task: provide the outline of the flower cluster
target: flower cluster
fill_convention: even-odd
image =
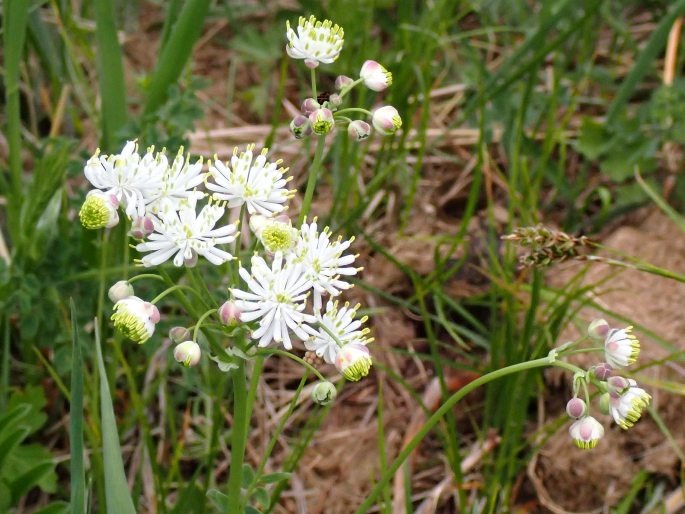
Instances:
[[[362,83],[371,90],[378,92],[385,90],[392,84],[392,74],[381,64],[372,60],[366,60],[362,65],[356,80],[344,75],[338,76],[335,82],[336,93],[316,93],[316,89],[312,90],[313,96],[302,101],[301,113],[292,120],[290,126],[292,134],[299,139],[315,134],[321,136],[328,134],[336,126],[347,127],[348,134],[355,141],[361,141],[369,137],[372,127],[382,135],[391,135],[401,128],[402,121],[397,109],[389,105],[379,107],[372,112],[359,108],[341,109],[345,96],[357,85]],[[286,21],[287,54],[294,59],[303,59],[306,66],[312,70],[312,75],[319,64],[330,64],[338,58],[344,42],[344,30],[327,19],[323,23],[312,16],[308,19],[300,17],[296,31]],[[359,119],[353,120],[345,115],[352,112],[363,112],[371,119],[371,125],[366,121]]]
[[[566,409],[568,416],[575,419],[568,431],[578,448],[589,449],[595,448],[604,434],[604,428],[596,419],[589,414],[589,398],[583,399],[579,398],[580,389],[584,390],[587,397],[587,383],[595,385],[600,392],[599,406],[601,412],[612,417],[615,423],[624,430],[632,427],[639,419],[651,400],[651,396],[643,389],[638,386],[635,380],[615,374],[616,369],[624,368],[636,362],[640,349],[640,343],[632,333],[632,326],[620,329],[611,328],[605,320],[597,319],[589,325],[588,334],[593,340],[603,341],[604,362],[597,364],[584,373],[576,373],[574,380],[574,394],[572,399],[568,401]],[[566,351],[571,346],[565,346]]]

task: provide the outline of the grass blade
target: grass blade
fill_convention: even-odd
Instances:
[[[210,0],[187,0],[176,22],[159,58],[155,71],[150,83],[144,110],[144,114],[150,114],[160,107],[166,99],[169,87],[177,81],[183,69],[191,54],[193,46],[200,34],[203,26],[203,22],[209,10]],[[174,11],[170,8],[169,15],[173,15]]]
[[[70,302],[72,330],[72,364],[71,387],[70,420],[70,450],[71,454],[70,467],[71,493],[71,514],[85,514],[85,488],[83,427],[83,362],[76,318],[76,311],[73,298]]]
[[[97,59],[98,72],[102,110],[102,145],[106,151],[113,151],[118,143],[116,134],[127,121],[126,96],[121,48],[118,41],[115,23],[115,13],[113,4],[111,0],[96,0],[94,4],[96,25]]]
[[[106,509],[107,513],[126,514],[135,514],[135,510],[127,484],[122,458],[115,417],[101,347],[98,320],[95,319],[95,342],[100,380],[101,423],[105,481]]]

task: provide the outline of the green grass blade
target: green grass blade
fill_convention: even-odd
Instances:
[[[616,118],[622,110],[640,81],[647,73],[651,68],[655,60],[662,51],[666,43],[670,31],[673,24],[678,17],[685,12],[685,0],[680,0],[672,5],[666,15],[662,17],[659,23],[652,33],[647,43],[632,69],[621,85],[607,113],[606,124],[610,125],[616,121]]]
[[[19,87],[20,83],[20,66],[22,58],[26,33],[29,5],[28,0],[16,0],[3,2],[3,36],[5,104],[7,124],[6,135],[9,153],[10,187],[10,193],[7,197],[9,217],[8,225],[12,239],[17,240],[20,231],[19,221],[22,199],[21,190],[22,168],[21,152],[22,148]]]
[[[118,41],[115,23],[115,15],[114,6],[111,0],[98,0],[94,1],[96,24],[97,61],[102,109],[102,145],[106,151],[115,151],[118,142],[116,134],[127,121],[126,96],[121,48]]]
[[[70,467],[71,495],[71,514],[85,514],[85,477],[83,455],[84,457],[83,424],[83,362],[76,318],[76,311],[73,298],[70,302],[72,330],[72,364],[71,387],[70,420],[70,450],[71,454]]]
[[[144,110],[144,114],[150,114],[160,107],[167,98],[169,87],[177,81],[183,69],[191,54],[193,46],[200,34],[203,26],[203,22],[209,10],[210,0],[187,0],[176,22],[159,58],[155,71],[151,80]],[[168,15],[174,14],[172,9]]]
[[[115,417],[101,347],[97,318],[95,324],[95,342],[100,380],[101,423],[106,497],[106,509],[107,513],[126,514],[135,514],[135,510],[127,484],[122,458]]]

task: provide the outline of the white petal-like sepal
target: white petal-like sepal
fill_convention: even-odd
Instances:
[[[321,63],[328,64],[334,62],[338,57],[344,42],[344,32],[342,28],[328,20],[318,21],[313,15],[307,19],[300,16],[298,26],[294,30],[287,21],[286,36],[288,40],[286,51],[291,58],[302,59],[308,67],[315,68]]]
[[[604,436],[604,428],[596,419],[591,416],[586,416],[572,423],[569,429],[569,433],[573,439],[576,446],[583,449],[591,449],[596,447],[599,441]]]
[[[613,329],[608,332],[605,341],[605,357],[607,362],[614,367],[626,367],[636,362],[640,352],[640,343],[636,336],[632,334],[632,325],[623,329]]]

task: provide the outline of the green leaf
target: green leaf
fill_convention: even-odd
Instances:
[[[207,491],[207,496],[210,500],[213,505],[221,512],[228,512],[229,508],[229,500],[227,495],[215,489],[211,489]]]
[[[33,512],[33,514],[68,514],[73,511],[71,511],[69,505],[65,502],[55,502],[45,507]]]
[[[244,463],[242,469],[242,487],[247,489],[251,485],[254,479],[254,472],[252,468],[248,463]]]
[[[72,333],[72,361],[70,419],[70,430],[69,437],[71,457],[70,461],[71,503],[72,514],[85,514],[85,484],[83,426],[83,362],[74,301],[71,297],[70,302]]]
[[[245,514],[261,514],[263,513],[259,510],[251,506],[246,506],[244,510]]]
[[[33,488],[38,486],[39,483],[52,472],[54,475],[54,464],[51,459],[49,462],[45,462],[35,465],[30,469],[10,482],[9,486],[12,492],[12,498],[13,502],[17,502],[29,491]]]
[[[264,475],[259,479],[259,483],[265,484],[276,483],[284,480],[288,480],[292,477],[292,473],[286,472],[277,472],[265,475]]]
[[[591,160],[595,160],[606,151],[609,146],[610,137],[606,129],[603,124],[592,119],[586,116],[582,121],[579,138],[576,145],[576,149],[586,157]]]
[[[2,470],[4,475],[3,466],[13,450],[20,445],[30,432],[28,428],[18,428],[9,434],[0,444],[0,470]]]
[[[259,488],[254,492],[253,497],[266,509],[268,509],[270,505],[270,496],[268,492],[265,488]]]
[[[40,465],[49,464],[49,473],[41,474],[33,485],[40,487],[45,493],[55,493],[57,489],[57,478],[53,456],[48,449],[38,444],[32,444],[18,446],[7,458],[3,476],[10,482],[21,475],[27,474],[35,467]]]
[[[127,514],[136,514],[128,487],[121,455],[121,451],[112,401],[102,354],[97,317],[95,323],[95,343],[100,383],[101,422],[105,483],[106,507],[108,513]]]

